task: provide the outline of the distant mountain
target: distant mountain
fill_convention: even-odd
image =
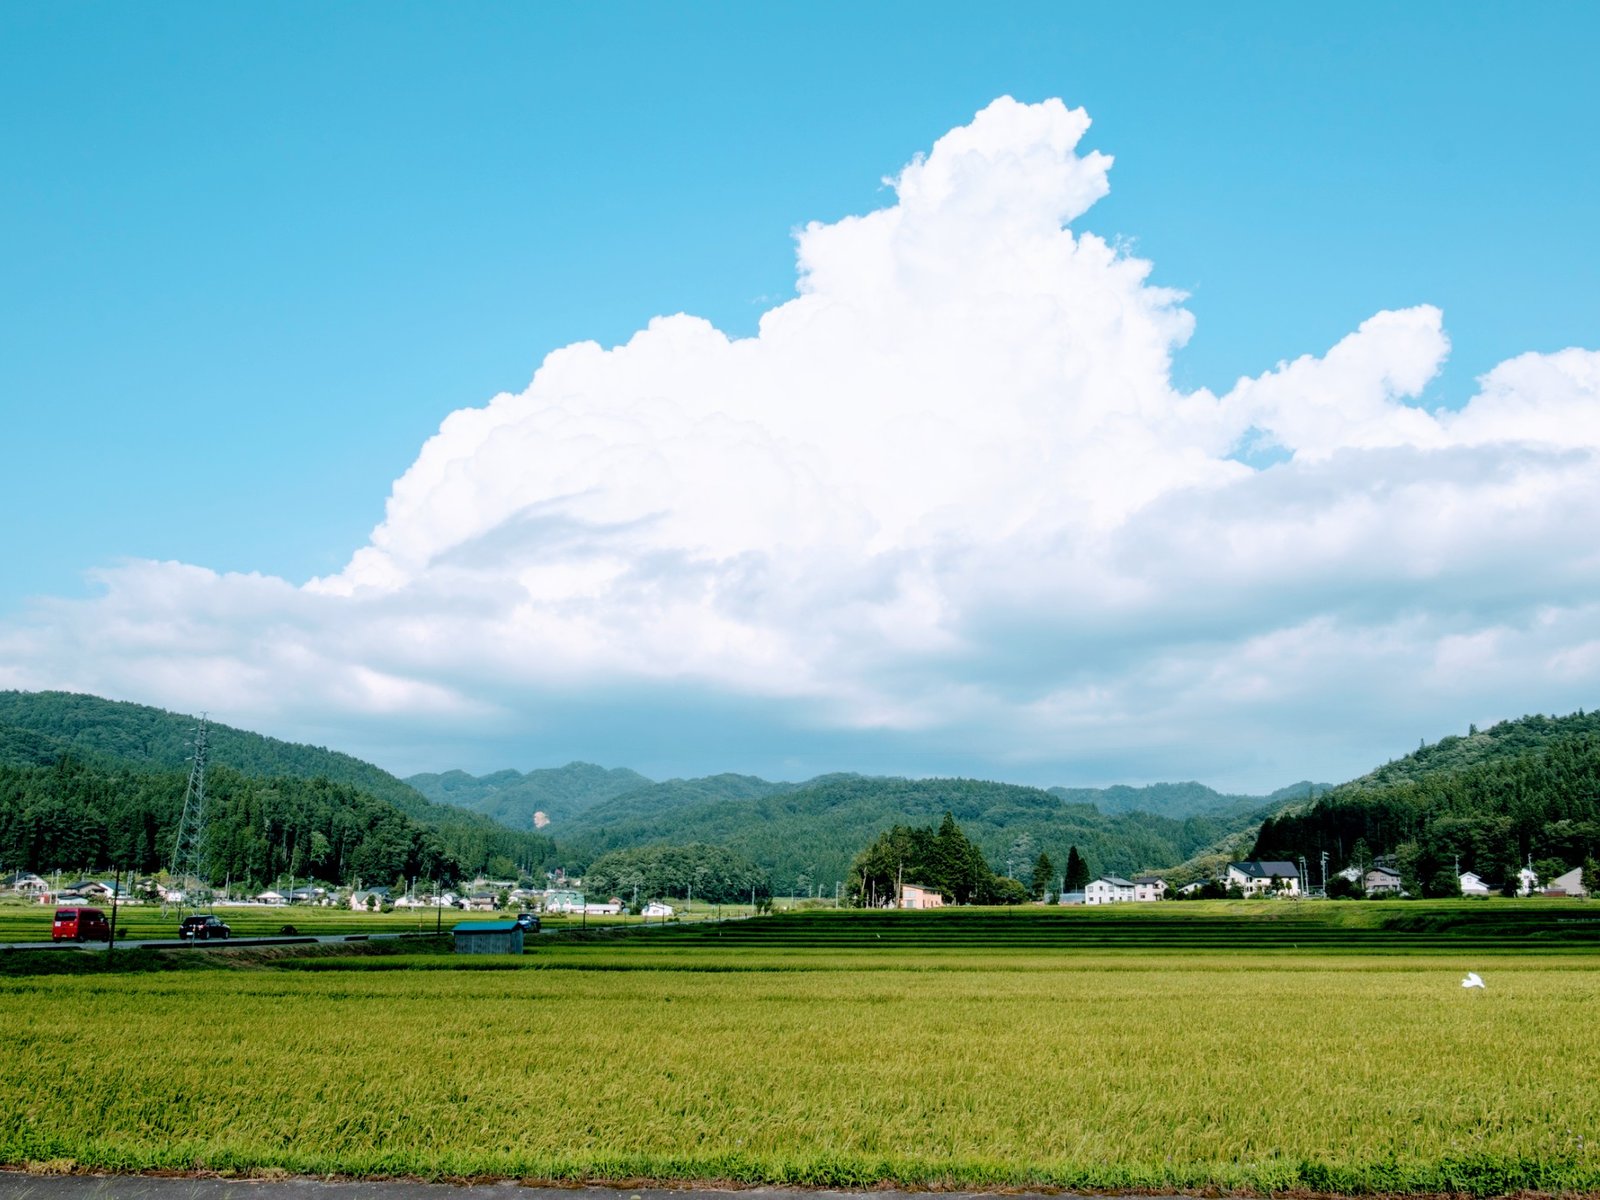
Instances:
[[[894,824],[933,825],[949,810],[999,871],[1028,872],[1041,849],[1063,868],[1069,847],[1075,844],[1094,870],[1126,872],[1170,866],[1228,835],[1251,829],[1258,817],[1193,817],[1181,820],[1141,813],[1106,814],[1091,805],[1072,803],[1041,789],[962,779],[916,780],[837,775],[798,784],[778,784],[745,776],[722,776],[656,785],[596,805],[573,820],[561,844],[562,858],[577,870],[608,851],[651,845],[704,842],[727,847],[768,869],[779,893],[819,886],[825,893],[846,876],[851,858],[880,832]]]
[[[509,769],[478,777],[456,769],[440,774],[418,774],[405,779],[405,783],[432,801],[454,805],[485,814],[510,827],[522,829],[551,827],[554,834],[571,818],[614,796],[653,785],[650,779],[626,768],[608,769],[590,763],[572,762],[563,767],[538,769],[524,773]],[[535,817],[542,812],[543,823]]]
[[[1092,804],[1106,814],[1141,812],[1178,819],[1199,816],[1242,815],[1276,807],[1282,804],[1326,791],[1330,785],[1302,781],[1266,795],[1224,794],[1197,782],[1160,783],[1139,787],[1120,785],[1102,789],[1053,787],[1047,790],[1069,803]]]

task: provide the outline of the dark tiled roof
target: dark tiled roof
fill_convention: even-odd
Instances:
[[[1252,878],[1270,879],[1274,876],[1286,879],[1299,879],[1299,869],[1297,864],[1283,861],[1230,862],[1231,867]]]

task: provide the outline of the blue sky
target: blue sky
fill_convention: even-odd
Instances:
[[[171,5],[152,8],[88,4],[0,9],[0,400],[8,446],[0,537],[0,684],[81,687],[172,706],[227,708],[230,689],[204,673],[159,670],[83,632],[107,628],[106,590],[134,648],[188,630],[215,671],[275,687],[262,646],[316,621],[300,609],[215,628],[248,604],[106,581],[103,570],[146,559],[302,583],[340,574],[385,516],[385,501],[447,415],[526,388],[546,354],[574,342],[624,343],[656,316],[690,312],[739,338],[796,292],[794,231],[893,206],[892,176],[1002,95],[1083,107],[1094,122],[1076,149],[1113,155],[1109,194],[1071,223],[1150,263],[1149,283],[1186,292],[1194,331],[1171,359],[1171,389],[1217,395],[1302,355],[1322,356],[1375,313],[1437,306],[1450,342],[1402,405],[1458,411],[1475,398],[1478,378],[1515,356],[1600,347],[1600,237],[1592,214],[1600,173],[1600,16],[1592,5],[1415,4],[1388,9],[1266,5],[693,5]],[[1011,649],[973,629],[1033,629],[1057,579],[1019,599],[930,576],[960,650],[918,651],[835,691],[798,678],[775,693],[747,682],[783,656],[732,650],[725,671],[659,663],[641,675],[580,655],[530,693],[495,676],[349,659],[338,668],[417,683],[380,701],[303,696],[285,683],[281,704],[234,702],[236,722],[347,746],[399,769],[525,766],[587,756],[666,774],[735,767],[778,774],[837,768],[945,771],[1074,784],[1191,775],[1242,787],[1351,773],[1469,721],[1594,702],[1586,612],[1556,635],[1534,617],[1590,581],[1534,579],[1512,600],[1492,601],[1496,565],[1447,549],[1419,576],[1358,581],[1336,610],[1317,601],[1195,634],[1193,613],[1151,609],[1149,620],[1182,633],[1183,659],[1240,662],[1243,646],[1324,620],[1399,639],[1431,671],[1465,639],[1534,637],[1566,674],[1477,665],[1469,693],[1443,679],[1367,712],[1360,677],[1287,706],[1283,725],[1244,701],[1199,736],[1201,706],[1154,719],[1131,684],[1177,653],[1122,631],[1100,667],[1081,651],[1025,696],[1005,701]],[[1275,486],[1374,498],[1371,472],[1313,484],[1326,450],[1284,435],[1259,465],[1299,457],[1308,475]],[[904,677],[990,698],[909,715],[896,699]],[[1108,701],[1093,719],[1038,716],[1074,687]],[[1113,610],[1103,605],[1039,637],[1075,646]],[[1535,545],[1583,538],[1575,510],[1538,526]],[[1332,555],[1308,566],[1309,594],[1350,576]],[[1002,732],[1018,722],[1013,700],[1041,722],[1025,745]],[[1353,713],[1341,729],[1311,728],[1322,710]],[[707,552],[696,538],[648,552]],[[559,713],[593,714],[574,730]]]

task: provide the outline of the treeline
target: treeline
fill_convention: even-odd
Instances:
[[[207,771],[206,859],[210,882],[266,884],[290,874],[339,883],[391,884],[414,878],[459,880],[481,872],[508,876],[540,865],[553,850],[547,839],[508,830],[430,827],[357,787],[324,779],[252,778],[224,766]],[[0,860],[9,868],[39,871],[99,872],[117,868],[150,874],[169,866],[187,782],[185,771],[140,771],[83,762],[68,755],[47,766],[0,766]]]
[[[847,880],[865,832],[938,823],[947,811],[1002,875],[1028,876],[1042,851],[1061,869],[1072,846],[1077,846],[1093,872],[1131,873],[1173,865],[1256,824],[1254,819],[1233,814],[1179,820],[1137,812],[1108,815],[1087,804],[1073,804],[1037,788],[966,779],[912,779],[835,775],[800,785],[782,785],[736,776],[658,784],[595,805],[569,821],[560,840],[566,866],[577,871],[615,849],[681,842],[687,830],[697,839],[726,846],[769,870],[778,895],[833,895],[836,883]]]
[[[994,872],[981,848],[966,836],[950,812],[946,812],[939,826],[915,827],[897,824],[882,833],[853,859],[850,870],[846,896],[857,907],[878,907],[893,904],[906,883],[938,890],[948,903],[963,904],[1020,903],[1043,897],[1055,882],[1055,869],[1047,853],[1041,851],[1029,865],[1029,883]],[[1082,866],[1074,847],[1071,853],[1080,870]]]
[[[1543,880],[1600,856],[1600,722],[1583,713],[1567,718],[1530,717],[1462,738],[1451,738],[1332,791],[1305,808],[1263,822],[1255,843],[1254,858],[1291,860],[1302,854],[1312,863],[1326,850],[1334,870],[1382,856],[1392,859],[1412,895],[1448,894],[1457,866],[1497,885],[1511,879],[1531,860]]]
[[[593,862],[584,874],[584,888],[591,895],[610,893],[629,899],[690,898],[715,905],[766,899],[772,894],[769,876],[747,858],[723,848],[696,842],[685,845],[646,847],[608,853]]]

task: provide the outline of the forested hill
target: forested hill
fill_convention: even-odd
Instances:
[[[1224,794],[1197,782],[1158,783],[1141,787],[1076,788],[1054,787],[1047,790],[1069,803],[1092,804],[1104,813],[1141,812],[1178,819],[1199,816],[1243,816],[1278,807],[1296,799],[1305,799],[1329,790],[1330,785],[1301,781],[1267,795]]]
[[[1393,856],[1412,894],[1446,892],[1456,865],[1497,884],[1531,859],[1544,880],[1600,855],[1600,714],[1579,712],[1568,717],[1531,716],[1440,740],[1263,823],[1254,849],[1258,857],[1290,859],[1303,853],[1311,863],[1326,849],[1336,870],[1378,855]]]
[[[803,785],[774,784],[737,775],[658,786],[598,804],[574,820],[562,841],[562,856],[578,869],[607,851],[659,843],[699,841],[727,847],[768,869],[779,894],[817,887],[831,895],[834,883],[846,879],[852,857],[876,835],[894,824],[936,824],[948,810],[1000,871],[1028,872],[1042,849],[1059,865],[1065,864],[1069,847],[1076,844],[1093,871],[1129,872],[1173,865],[1224,837],[1250,828],[1253,819],[1202,817],[1178,820],[1140,813],[1106,815],[1090,805],[1072,804],[1041,789],[962,779],[914,780],[843,775],[823,777]],[[689,797],[689,785],[699,785],[702,796]]]
[[[345,873],[365,867],[367,881],[390,883],[402,873],[474,873],[493,864],[499,873],[538,866],[550,857],[551,843],[530,832],[513,832],[481,814],[431,802],[390,774],[351,756],[212,724],[208,728],[210,790],[218,797],[211,836],[218,871],[251,877],[268,867]],[[196,719],[144,706],[67,693],[0,692],[0,859],[32,868],[128,866],[151,871],[170,853],[192,747]]]
[[[70,751],[75,757],[124,765],[174,769],[187,766],[198,719],[148,706],[109,700],[80,693],[0,691],[0,729],[5,729],[8,742],[22,730],[49,738],[49,754]],[[207,729],[209,762],[230,767],[249,777],[282,776],[305,779],[323,778],[358,788],[418,816],[432,803],[403,781],[374,765],[341,752],[281,740],[211,722]]]
[[[485,814],[515,829],[535,828],[535,813],[543,813],[557,836],[566,821],[598,803],[630,791],[651,786],[652,780],[626,768],[610,769],[583,762],[572,762],[563,767],[538,769],[524,773],[509,769],[478,777],[456,769],[440,774],[418,774],[404,781],[433,802],[451,804]]]

